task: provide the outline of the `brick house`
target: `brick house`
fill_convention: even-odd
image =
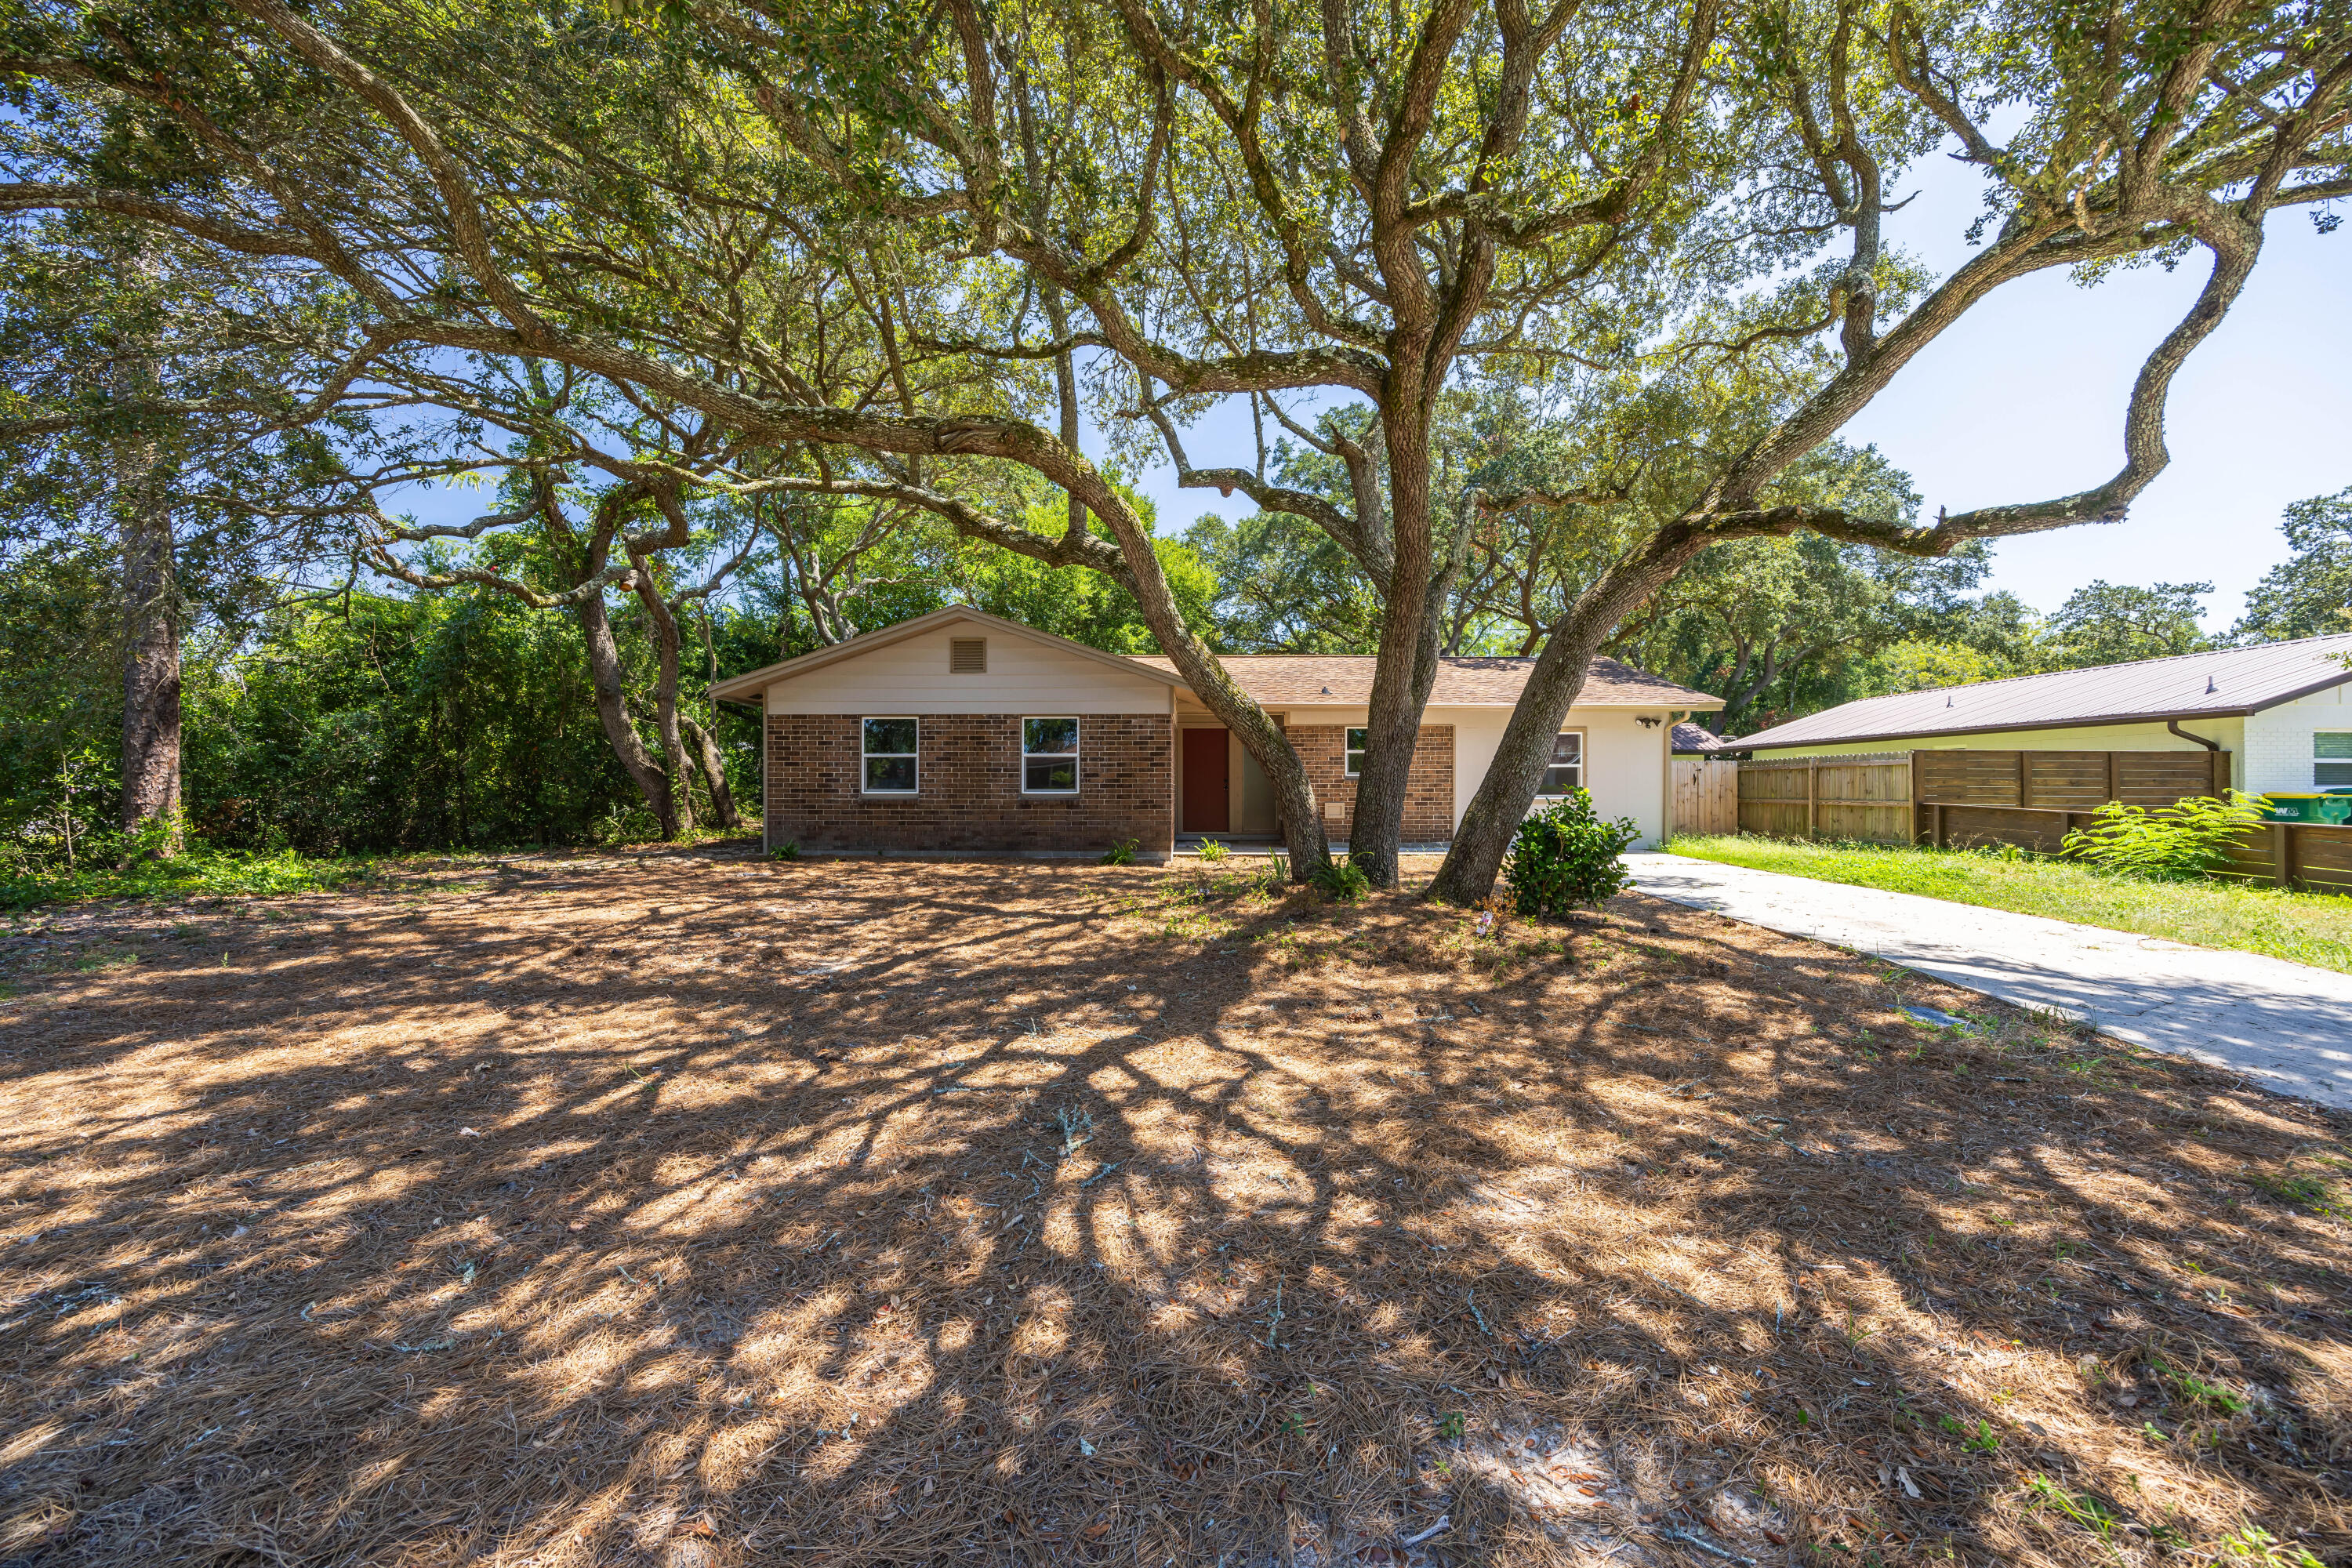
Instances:
[[[713,697],[763,710],[764,841],[825,852],[982,852],[1089,856],[1130,839],[1142,858],[1165,858],[1181,836],[1272,839],[1279,835],[1270,782],[1163,658],[1115,656],[967,607],[953,606],[715,685]],[[1596,661],[1557,744],[1548,788],[1588,787],[1603,815],[1634,816],[1648,840],[1664,831],[1669,733],[1676,714],[1718,708],[1721,701],[1603,658]],[[1411,844],[1445,844],[1492,759],[1532,659],[1459,657],[1445,660],[1426,710],[1410,774],[1403,835]],[[1335,845],[1348,838],[1374,660],[1369,656],[1228,656],[1224,667],[1282,725],[1307,764]]]

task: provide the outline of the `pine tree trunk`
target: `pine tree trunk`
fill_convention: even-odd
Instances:
[[[126,834],[162,826],[150,852],[168,858],[183,848],[181,824],[182,666],[172,517],[164,470],[154,437],[142,434],[126,437],[118,454],[116,502],[122,574],[124,661],[121,825]]]

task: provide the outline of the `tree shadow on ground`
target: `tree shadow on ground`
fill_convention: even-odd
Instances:
[[[84,934],[141,962],[38,981],[0,1017],[0,1562],[1220,1563],[2046,1561],[2349,1550],[2344,1221],[2326,1215],[2342,1128],[2191,1065],[2141,1057],[1844,953],[1637,898],[1562,928],[1501,927],[1396,898],[1352,909],[1255,890],[1248,875],[1016,866],[762,863],[684,855],[511,862],[412,896],[302,898],[272,911],[90,911]],[[1969,1014],[1973,1034],[1921,1029],[1896,1011],[1907,1000]]]

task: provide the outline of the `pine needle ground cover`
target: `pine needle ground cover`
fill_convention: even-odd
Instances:
[[[2209,946],[2250,952],[2352,973],[2352,898],[2221,881],[2164,881],[2108,873],[2056,859],[1969,850],[1790,841],[1742,836],[1678,837],[1667,847],[1675,853],[1722,863],[2052,918]]]
[[[2189,1063],[2134,1054],[1853,955],[1633,896],[1557,927],[1374,896],[1353,907],[1269,888],[1246,861],[1208,869],[751,861],[705,852],[450,868],[391,888],[248,903],[74,905],[3,927],[11,990],[0,1008],[0,1561],[14,1563],[2311,1563],[2352,1554],[2352,1343],[2343,1125]],[[1967,1015],[1969,1033],[1912,1024],[1904,1003]]]

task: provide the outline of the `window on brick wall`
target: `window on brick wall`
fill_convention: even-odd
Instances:
[[[1079,786],[1079,721],[1073,717],[1023,719],[1023,789],[1025,794],[1076,794]]]
[[[1538,794],[1547,796],[1564,795],[1582,786],[1582,756],[1584,735],[1580,731],[1561,731],[1555,740],[1551,759],[1543,776]]]
[[[918,791],[919,721],[911,717],[883,717],[862,719],[863,793],[914,795]]]
[[[1360,774],[1368,746],[1368,727],[1348,728],[1345,732],[1345,772],[1348,776],[1355,777]]]
[[[2352,731],[2316,731],[2314,735],[2314,783],[2315,787],[2352,786]]]

